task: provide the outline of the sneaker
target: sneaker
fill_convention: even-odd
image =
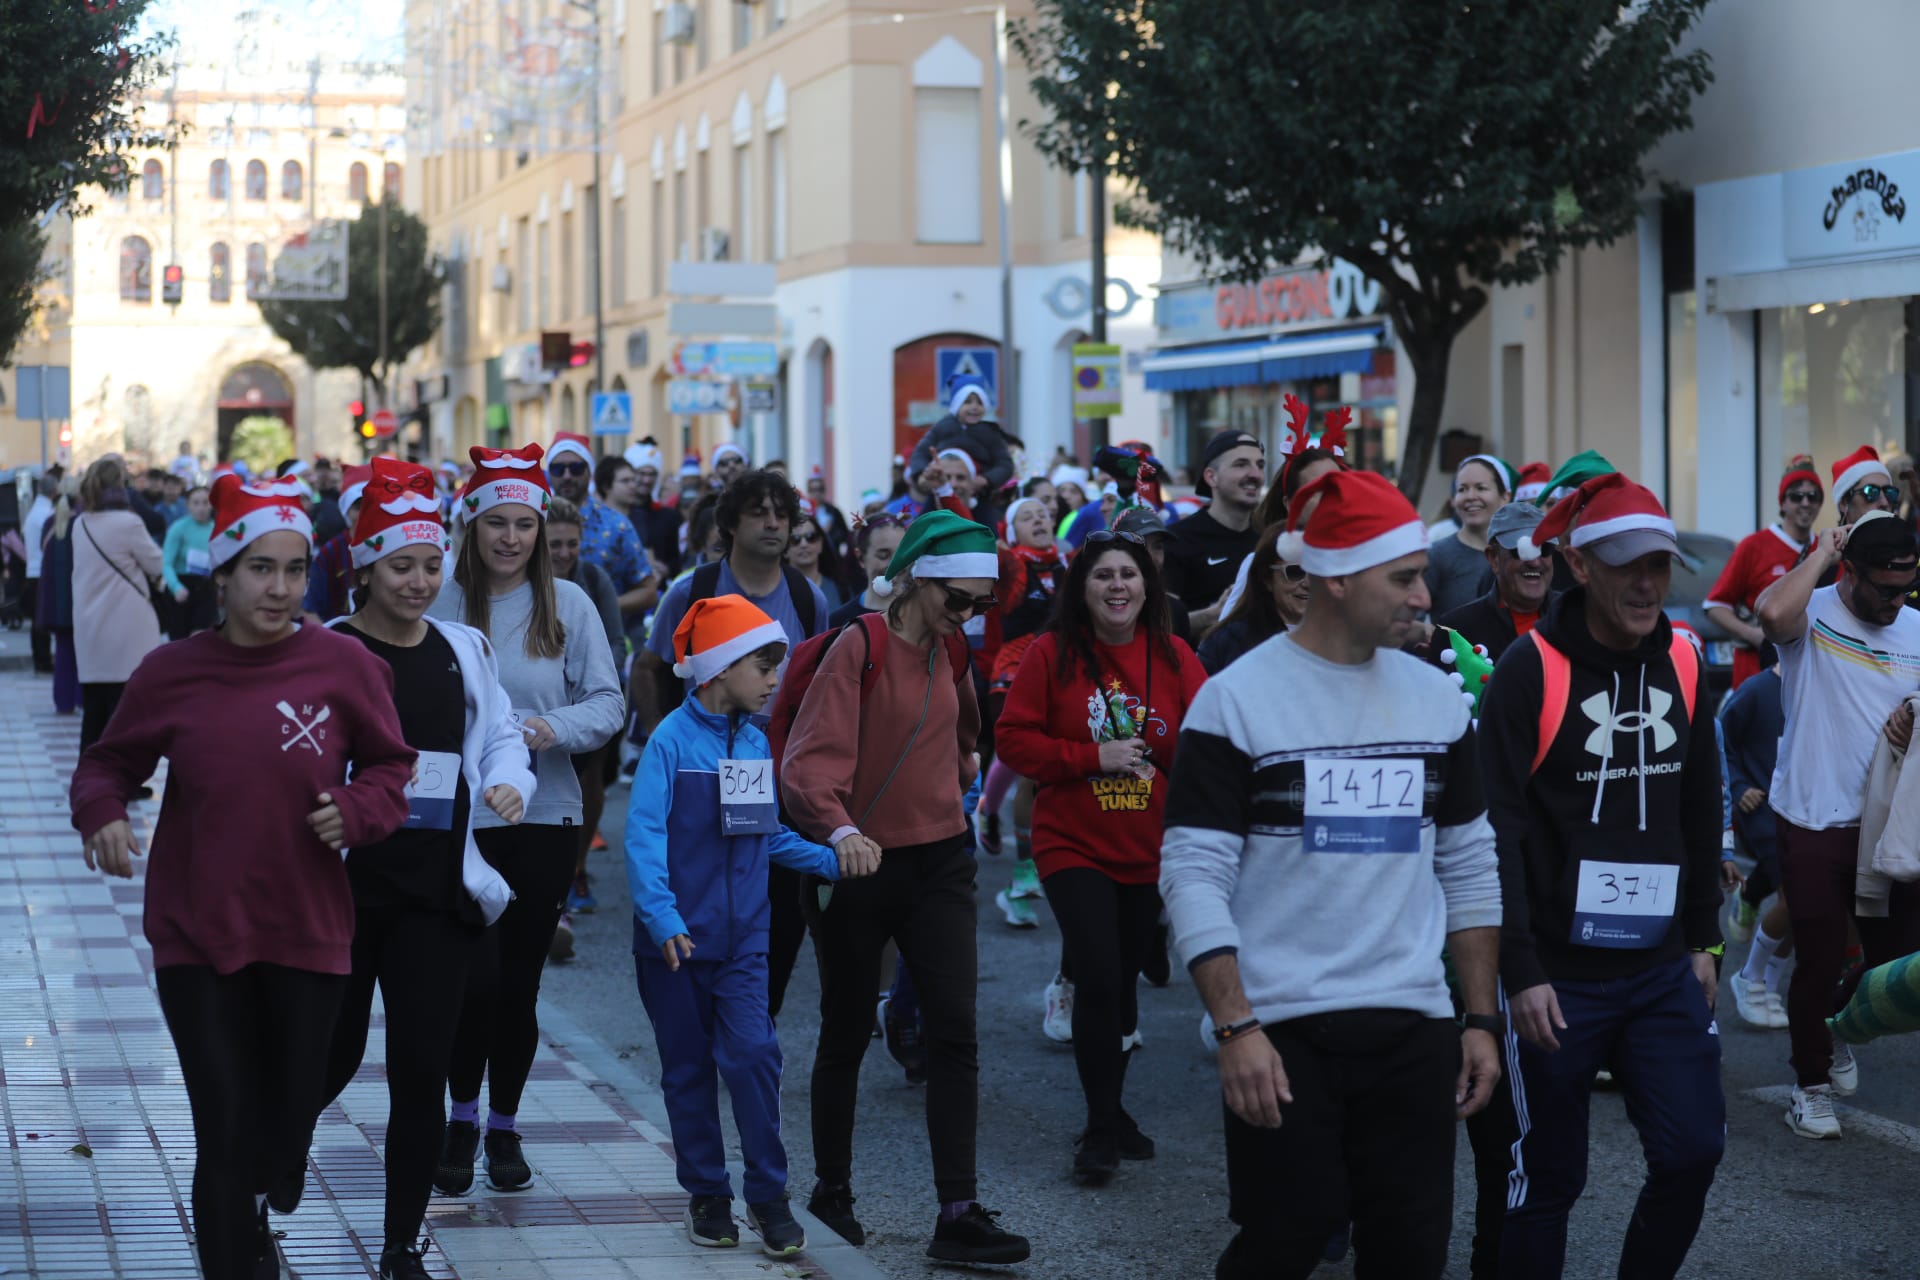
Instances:
[[[1044,993],[1045,1012],[1043,1019],[1043,1034],[1054,1043],[1068,1044],[1072,1043],[1072,1028],[1073,984],[1057,972],[1055,977],[1046,987]]]
[[[983,815],[976,812],[977,843],[982,852],[990,856],[999,857],[1003,851],[1003,833],[998,812]]]
[[[1859,1078],[1858,1062],[1851,1045],[1835,1037],[1832,1040],[1832,1055],[1829,1073],[1829,1079],[1834,1095],[1841,1097],[1851,1096],[1858,1090]]]
[[[1137,1030],[1122,1038],[1122,1052],[1126,1053],[1144,1046],[1144,1033]]]
[[[523,1155],[521,1135],[512,1130],[489,1130],[485,1134],[486,1163],[489,1181],[495,1190],[510,1191],[523,1189],[531,1183],[532,1172]]]
[[[1169,932],[1167,924],[1163,922],[1155,925],[1142,969],[1142,975],[1151,987],[1164,988],[1171,983],[1171,967],[1169,953]]]
[[[976,1202],[957,1218],[949,1220],[942,1216],[937,1221],[933,1238],[926,1251],[927,1256],[936,1260],[968,1264],[1011,1264],[1026,1261],[1030,1255],[1030,1245],[1026,1238],[1005,1231],[993,1220],[999,1216],[996,1212],[986,1210]]]
[[[1021,929],[1037,928],[1039,922],[1036,910],[1030,901],[1014,894],[1011,888],[997,892],[995,900],[1010,927]]]
[[[378,1280],[430,1280],[429,1274],[424,1265],[423,1258],[425,1246],[424,1240],[419,1246],[402,1245],[398,1246],[389,1246],[382,1251],[379,1261]]]
[[[270,1181],[266,1193],[267,1205],[276,1212],[284,1215],[294,1213],[302,1200],[307,1169],[307,1160],[304,1154],[300,1162]]]
[[[1769,1025],[1770,1029],[1788,1029],[1790,1025],[1790,1017],[1783,997],[1777,990],[1769,989],[1767,993]]]
[[[1764,981],[1748,979],[1737,973],[1731,981],[1738,1013],[1741,1020],[1754,1027],[1768,1029],[1773,1027],[1773,1008],[1777,998],[1767,991]]]
[[[1073,1181],[1082,1186],[1099,1187],[1107,1185],[1118,1170],[1120,1158],[1117,1143],[1112,1135],[1089,1130],[1076,1138],[1072,1172]]]
[[[1133,1117],[1122,1110],[1120,1127],[1116,1136],[1116,1145],[1119,1156],[1122,1160],[1142,1161],[1156,1158],[1156,1149],[1154,1141],[1142,1133]]]
[[[575,939],[569,912],[562,911],[549,947],[549,962],[560,963],[571,961],[575,953]]]
[[[880,1004],[880,1019],[888,1052],[902,1068],[908,1084],[924,1084],[927,1077],[927,1055],[919,1017],[909,1019],[893,1016],[890,998],[883,998]]]
[[[604,836],[600,831],[596,830],[589,843],[589,852],[604,852],[610,847]]]
[[[597,908],[597,899],[591,887],[591,878],[584,871],[575,876],[566,901],[566,913],[591,914]]]
[[[474,1179],[475,1155],[480,1143],[480,1135],[476,1123],[451,1119],[446,1126],[442,1153],[433,1177],[433,1187],[444,1196],[463,1196],[471,1189]]]
[[[1757,924],[1759,913],[1757,905],[1749,902],[1743,894],[1736,894],[1732,908],[1728,913],[1723,928],[1725,940],[1732,943],[1745,944],[1751,941]]]
[[[803,1252],[807,1243],[804,1231],[792,1214],[787,1200],[784,1196],[776,1200],[747,1206],[748,1223],[761,1238],[763,1251],[771,1257],[783,1257]]]
[[[251,1280],[279,1280],[282,1274],[281,1258],[275,1234],[268,1222],[268,1207],[263,1204],[259,1207]]]
[[[856,1199],[847,1184],[831,1185],[817,1182],[808,1202],[807,1211],[848,1243],[857,1246],[865,1245],[865,1230],[855,1217],[853,1207]]]
[[[1011,882],[1006,892],[1007,896],[1018,899],[1039,898],[1043,892],[1034,862],[1030,857],[1017,860],[1014,865]]]
[[[1784,1117],[1788,1127],[1800,1136],[1817,1139],[1841,1138],[1841,1127],[1835,1112],[1831,1086],[1794,1087],[1790,1108]]]
[[[694,1245],[711,1248],[729,1248],[737,1246],[739,1232],[731,1213],[731,1198],[718,1196],[698,1196],[690,1198],[684,1214],[684,1220],[689,1239]]]

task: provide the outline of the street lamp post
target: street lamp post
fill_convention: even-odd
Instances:
[[[601,151],[602,147],[602,32],[597,0],[567,0],[568,6],[591,15],[592,63],[590,91],[592,219],[589,234],[594,316],[594,374],[591,391],[604,392],[607,388],[605,373],[605,306],[602,263],[603,215]]]

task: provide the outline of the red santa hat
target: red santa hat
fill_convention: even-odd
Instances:
[[[771,644],[788,645],[788,638],[781,626],[744,596],[724,595],[697,600],[689,607],[674,632],[674,673],[696,690],[720,676],[729,666]]]
[[[382,455],[372,462],[372,478],[365,488],[366,497],[348,541],[353,565],[358,569],[407,547],[424,547],[450,553],[451,542],[441,518],[436,478],[427,467]]]
[[[1833,492],[1837,501],[1844,497],[1855,487],[1875,475],[1883,476],[1891,485],[1891,474],[1873,447],[1864,445],[1855,451],[1832,464]]]
[[[515,503],[531,507],[545,520],[551,497],[548,480],[541,465],[543,450],[536,441],[515,450],[503,450],[474,445],[469,452],[475,468],[461,491],[461,512],[468,522],[499,504]]]
[[[209,539],[210,566],[216,568],[230,561],[253,541],[268,533],[283,530],[298,533],[312,551],[312,526],[297,480],[244,481],[230,472],[219,477],[214,484],[210,495],[214,511],[213,524]]]
[[[1592,553],[1607,565],[1620,566],[1656,552],[1681,555],[1675,526],[1652,491],[1615,472],[1590,478],[1552,508],[1535,529],[1522,537],[1517,549],[1522,560],[1538,559],[1544,545],[1564,538],[1571,547]]]
[[[373,477],[373,466],[366,464],[356,464],[345,467],[342,472],[342,487],[336,500],[336,506],[343,519],[350,519],[353,506],[360,501],[369,482]]]
[[[564,432],[556,435],[552,445],[546,456],[549,467],[564,453],[575,453],[591,468],[595,462],[591,439],[584,435]]]
[[[1385,478],[1371,471],[1335,470],[1301,488],[1290,505],[1287,528],[1277,539],[1277,551],[1284,560],[1302,565],[1311,576],[1331,577],[1355,574],[1428,548],[1426,526],[1405,496]],[[1313,505],[1312,515],[1301,528],[1300,513]]]
[[[1551,468],[1544,462],[1525,463],[1519,470],[1513,497],[1514,502],[1532,502],[1542,494],[1552,477]]]

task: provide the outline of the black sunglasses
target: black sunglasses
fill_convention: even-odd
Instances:
[[[1869,503],[1883,498],[1896,504],[1901,496],[1898,487],[1887,485],[1863,484],[1856,487],[1852,492]]]
[[[1783,497],[1783,502],[1798,504],[1807,503],[1818,504],[1824,499],[1821,490],[1790,490]]]
[[[585,462],[557,462],[549,465],[549,473],[553,475],[585,475],[590,470]]]
[[[1102,530],[1087,535],[1085,541],[1090,544],[1102,544],[1118,540],[1142,547],[1146,545],[1144,538],[1137,534],[1126,531]]]
[[[822,541],[822,535],[817,532],[793,535],[791,540],[797,544],[812,544]]]
[[[1920,582],[1920,578],[1913,579],[1903,584],[1895,586],[1882,586],[1862,576],[1861,583],[1874,592],[1883,603],[1890,603],[1908,596]]]
[[[945,594],[945,606],[948,612],[967,617],[986,612],[997,606],[998,598],[991,593],[983,597],[976,597],[967,592],[951,586],[943,587]]]

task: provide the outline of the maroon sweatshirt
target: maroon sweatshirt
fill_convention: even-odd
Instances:
[[[126,799],[148,778],[162,755],[170,761],[167,785],[148,853],[144,924],[156,966],[204,964],[225,975],[258,961],[329,974],[348,974],[355,917],[342,854],[317,839],[307,821],[321,793],[329,793],[343,815],[347,847],[380,841],[403,825],[415,753],[404,742],[393,700],[391,668],[356,640],[319,627],[303,626],[287,639],[264,647],[238,647],[213,630],[152,650],[135,670],[105,736],[84,754],[69,794],[74,826],[85,837],[126,815]]]

